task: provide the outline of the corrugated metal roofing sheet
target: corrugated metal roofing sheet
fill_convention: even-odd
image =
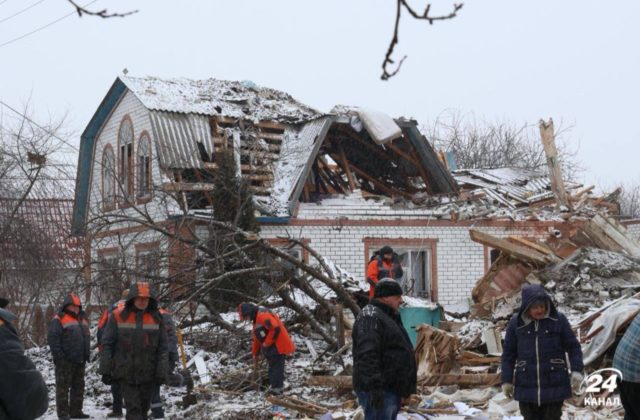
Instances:
[[[209,117],[195,114],[182,114],[170,112],[151,111],[150,115],[152,128],[161,165],[166,168],[204,168],[204,163],[197,143],[201,143],[208,155],[211,156],[213,151],[213,142],[210,132]]]
[[[489,195],[496,200],[498,194],[503,198],[499,201],[504,202],[505,199],[510,202],[510,207],[519,204],[527,204],[547,198],[553,197],[549,178],[544,174],[533,170],[517,168],[497,168],[495,169],[465,169],[454,171],[453,175],[457,182],[462,185],[469,185],[481,188]]]

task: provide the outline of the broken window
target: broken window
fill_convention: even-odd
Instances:
[[[102,160],[102,176],[103,208],[106,210],[113,209],[115,202],[115,158],[113,149],[109,144],[104,148]]]
[[[133,195],[134,184],[133,183],[133,129],[131,121],[127,116],[122,121],[120,126],[118,138],[119,140],[119,185],[124,201],[128,201]]]
[[[139,198],[148,197],[151,193],[151,183],[152,179],[151,172],[151,151],[150,140],[147,134],[144,132],[139,141],[138,150],[138,189],[137,193]]]

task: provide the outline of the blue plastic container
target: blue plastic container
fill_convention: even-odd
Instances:
[[[409,336],[413,346],[415,347],[417,339],[417,331],[415,327],[425,323],[435,327],[438,327],[441,316],[441,307],[438,306],[437,308],[431,309],[424,307],[400,307],[400,314],[403,325]]]

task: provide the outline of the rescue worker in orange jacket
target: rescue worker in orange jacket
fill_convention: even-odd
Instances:
[[[261,352],[267,360],[269,369],[268,373],[270,386],[269,393],[277,395],[282,394],[284,389],[284,378],[285,356],[292,354],[295,350],[295,346],[279,316],[265,308],[248,303],[243,303],[239,305],[238,310],[241,320],[251,320],[253,323],[253,340],[251,352],[256,360]]]
[[[106,309],[99,320],[97,330],[97,339],[99,352],[102,352],[102,336],[106,327],[109,318],[115,309],[124,307],[129,293],[129,289],[125,289],[121,294],[121,299],[113,303],[110,308]],[[110,385],[112,397],[112,411],[106,415],[111,418],[118,418],[123,416],[123,399],[122,390],[119,382],[114,382]]]
[[[168,367],[167,334],[155,297],[148,282],[138,282],[131,287],[124,307],[115,309],[109,319],[102,338],[102,349],[99,369],[103,382],[109,384],[115,381],[121,383],[126,409],[126,420],[147,420],[151,399],[156,386],[166,382]]]
[[[178,350],[178,344],[177,333],[175,323],[171,312],[163,307],[159,309],[167,333],[168,355],[168,369],[167,373],[169,379],[173,379],[175,374],[173,374],[179,359]],[[154,418],[164,418],[164,414],[163,403],[160,394],[160,385],[157,385],[151,400],[151,411]],[[170,384],[173,381],[169,380]]]
[[[85,366],[90,357],[90,345],[89,324],[82,309],[81,302],[77,295],[69,293],[64,299],[59,312],[50,323],[48,334],[48,343],[54,360],[56,384],[56,410],[59,419],[80,418],[90,418],[82,410],[85,382],[84,378],[85,372]]]
[[[390,278],[399,281],[403,276],[403,270],[400,264],[398,256],[389,245],[385,245],[378,251],[374,253],[367,267],[367,280],[370,286],[369,294],[369,298],[372,299],[374,295],[374,289],[379,280],[386,278]]]

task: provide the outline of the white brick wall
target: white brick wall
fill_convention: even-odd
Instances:
[[[635,239],[640,240],[640,220],[635,220],[629,224],[625,224],[629,232]]]
[[[456,227],[443,226],[439,227],[389,226],[341,226],[337,224],[333,226],[284,226],[272,225],[262,227],[262,236],[269,238],[290,235],[310,240],[310,245],[321,254],[329,258],[358,278],[365,278],[365,249],[364,238],[417,239],[437,239],[436,250],[438,294],[438,302],[445,304],[454,303],[471,296],[471,291],[477,281],[484,273],[484,247],[470,240],[468,226]],[[529,229],[512,229],[501,227],[476,227],[474,228],[502,238],[509,235],[544,236]]]

